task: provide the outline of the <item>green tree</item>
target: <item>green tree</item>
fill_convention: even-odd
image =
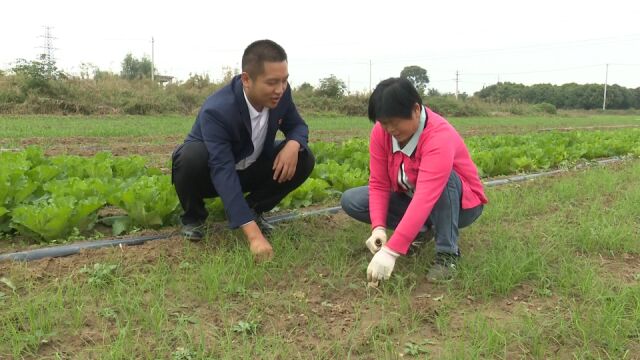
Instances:
[[[103,71],[97,68],[94,75],[94,79],[97,83],[97,81],[104,81],[112,79],[116,79],[119,78],[119,75],[110,71],[107,70]]]
[[[304,92],[312,92],[314,89],[312,85],[307,82],[304,82],[296,88],[297,91]]]
[[[493,102],[503,103],[508,102],[520,102],[524,101],[524,93],[526,89],[525,85],[508,82],[501,82],[496,84],[485,87],[474,95],[479,96],[479,98]]]
[[[97,73],[100,71],[98,67],[91,63],[89,63],[84,62],[80,64],[80,78],[83,79],[88,79],[95,78]]]
[[[431,88],[427,90],[427,96],[435,97],[442,96],[442,95],[438,90],[434,88]]]
[[[636,109],[640,109],[640,87],[633,89],[630,90],[631,94],[631,107]]]
[[[419,66],[414,65],[410,66],[406,66],[400,73],[400,77],[405,78],[412,82],[412,83],[421,95],[423,95],[427,85],[429,82],[429,78],[425,69]]]
[[[190,74],[190,77],[184,82],[183,87],[189,89],[193,88],[194,89],[203,89],[212,85],[212,83],[208,74]]]
[[[317,91],[318,95],[319,95],[331,98],[336,98],[338,99],[344,97],[347,88],[345,82],[342,80],[337,78],[335,75],[331,74],[330,76],[322,79],[320,79],[320,85]]]
[[[305,82],[300,85],[294,89],[295,93],[299,95],[308,96],[312,96],[314,91],[314,89],[312,85],[307,82]]]
[[[131,53],[128,53],[123,60],[122,63],[121,77],[130,80],[138,79],[151,78],[152,64],[150,60],[146,56],[139,60],[137,58],[133,57]]]
[[[47,59],[45,54],[41,55],[39,60],[28,61],[24,59],[18,59],[15,66],[11,70],[16,76],[22,92],[34,91],[41,94],[53,95],[50,80],[55,80],[65,78],[64,73],[58,70],[53,61]]]
[[[223,66],[222,69],[222,75],[223,75],[222,79],[222,83],[225,84],[229,83],[233,78],[235,76],[240,74],[240,70],[237,68],[233,68],[229,66]]]
[[[585,84],[569,83],[558,86],[550,84],[537,84],[529,86],[507,82],[486,86],[474,95],[479,98],[487,101],[501,103],[520,103],[541,104],[545,103],[552,104],[557,108],[570,109],[601,109],[603,98],[603,84]],[[638,107],[638,99],[637,90],[622,87],[616,84],[608,86],[607,97],[607,109],[626,109]]]

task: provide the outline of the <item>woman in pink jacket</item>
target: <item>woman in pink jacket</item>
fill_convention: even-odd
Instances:
[[[435,231],[436,260],[426,276],[432,281],[446,280],[452,278],[460,252],[458,245],[458,229],[470,225],[480,216],[487,201],[477,170],[461,137],[445,119],[422,104],[422,99],[410,81],[402,78],[390,78],[379,83],[369,99],[368,118],[375,123],[370,140],[370,185],[347,190],[342,197],[342,207],[346,213],[357,220],[371,224],[372,232],[365,244],[374,255],[367,269],[368,281],[386,280],[391,276],[397,257],[406,254],[414,241]],[[386,228],[395,229],[391,238],[387,240]]]

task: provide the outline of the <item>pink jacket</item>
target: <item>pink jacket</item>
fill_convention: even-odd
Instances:
[[[404,160],[405,171],[411,183],[415,185],[415,191],[407,211],[395,230],[391,238],[386,245],[392,250],[404,255],[425,222],[443,191],[453,170],[459,176],[462,184],[462,209],[469,209],[488,202],[475,165],[461,137],[448,121],[425,106],[427,113],[427,125],[420,137],[413,155],[409,157],[400,151],[393,153],[391,135],[384,131],[380,123],[376,123],[371,133],[370,146],[370,162],[369,203],[372,228],[379,226],[387,227],[386,222],[390,192],[401,192],[405,191],[398,184],[398,173]]]

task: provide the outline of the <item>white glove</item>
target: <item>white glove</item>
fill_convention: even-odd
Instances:
[[[373,257],[367,269],[367,280],[370,282],[375,282],[381,280],[388,280],[394,268],[396,259],[400,254],[397,253],[385,246],[383,246]]]
[[[365,243],[368,249],[374,254],[380,250],[382,246],[386,244],[387,240],[386,230],[382,227],[377,227],[373,229],[371,236],[367,239]]]

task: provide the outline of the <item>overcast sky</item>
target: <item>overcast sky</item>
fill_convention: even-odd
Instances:
[[[608,82],[628,87],[640,87],[640,0],[581,1],[546,0],[528,1],[402,1],[283,1],[135,1],[7,0],[0,4],[0,68],[9,69],[17,58],[35,59],[42,51],[44,26],[51,25],[55,58],[59,68],[72,73],[79,73],[80,63],[93,63],[102,70],[120,71],[120,62],[129,51],[136,57],[151,56],[151,38],[155,37],[155,64],[160,73],[184,80],[192,73],[208,74],[215,79],[221,79],[224,66],[239,67],[242,51],[253,40],[268,38],[280,43],[289,54],[290,83],[295,86],[307,81],[316,87],[319,79],[334,74],[345,81],[352,91],[369,90],[370,77],[373,84],[388,77],[398,76],[404,66],[417,65],[427,69],[431,82],[429,86],[445,92],[455,92],[456,71],[459,71],[459,90],[470,94],[497,81],[508,81],[524,83],[605,83],[605,64],[609,63]]]

